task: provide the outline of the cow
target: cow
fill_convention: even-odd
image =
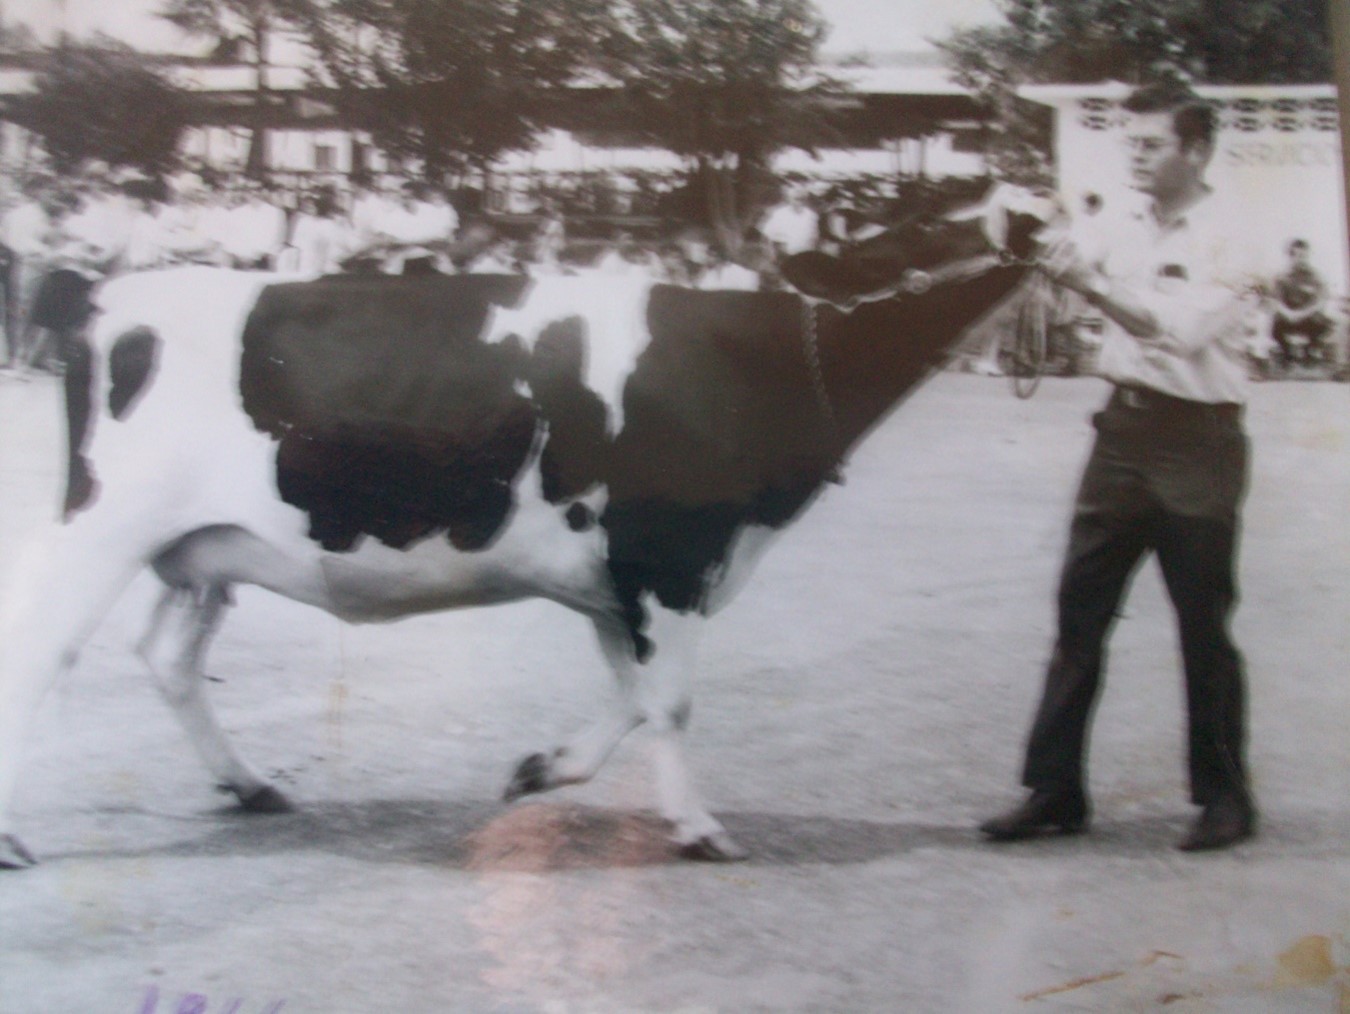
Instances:
[[[727,861],[747,854],[698,798],[681,747],[691,708],[691,658],[699,627],[737,592],[766,546],[840,475],[851,448],[939,365],[965,330],[1017,289],[1032,270],[1043,213],[1002,187],[972,210],[918,214],[838,257],[806,252],[782,265],[793,292],[701,291],[633,279],[509,275],[337,276],[306,280],[191,266],[108,280],[97,293],[85,351],[67,374],[71,448],[64,515],[16,566],[0,606],[0,866],[20,868],[35,862],[9,823],[21,743],[42,697],[131,578],[150,567],[165,586],[137,649],[213,778],[251,812],[286,811],[290,802],[234,752],[209,706],[201,664],[237,584],[255,585],[357,623],[542,596],[589,618],[619,685],[614,701],[578,735],[520,761],[505,792],[507,800],[590,779],[626,734],[645,722],[656,736],[657,803],[682,854]]]

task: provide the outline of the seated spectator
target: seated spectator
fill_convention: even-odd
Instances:
[[[1328,294],[1325,283],[1309,262],[1310,247],[1305,239],[1293,239],[1287,247],[1289,262],[1288,269],[1274,280],[1272,296],[1274,301],[1271,334],[1276,346],[1275,353],[1279,364],[1288,367],[1296,361],[1310,362],[1314,357],[1327,358],[1329,351],[1327,343],[1335,323],[1327,312]],[[1290,340],[1297,335],[1305,339],[1300,344]]]

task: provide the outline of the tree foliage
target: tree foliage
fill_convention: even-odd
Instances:
[[[725,246],[734,247],[747,225],[761,209],[766,165],[773,154],[785,146],[812,150],[835,137],[832,117],[845,88],[819,66],[819,48],[829,28],[809,0],[625,0],[619,8],[620,31],[609,51],[608,71],[622,88],[628,122],[646,139],[688,158],[707,185],[708,215]]]
[[[63,43],[51,51],[49,63],[35,74],[32,93],[11,98],[7,116],[41,137],[53,169],[60,174],[76,174],[92,162],[139,170],[155,178],[173,170],[178,165],[178,141],[189,123],[190,99],[142,54],[121,43],[101,38],[90,44]]]
[[[560,94],[598,66],[600,49],[614,29],[608,0],[309,0],[300,23],[318,57],[322,80],[337,87],[340,108],[349,124],[370,133],[375,143],[390,154],[419,163],[429,179],[483,168],[506,151],[528,148]]]
[[[1086,83],[1114,80],[1137,84],[1168,74],[1214,84],[1316,83],[1331,80],[1332,57],[1324,0],[997,0],[1003,23],[958,30],[939,44],[954,69],[956,80],[983,100],[993,110],[991,156],[1001,171],[1022,179],[1038,174],[1048,143],[1048,123],[1014,97],[1018,85],[1031,82]]]
[[[960,71],[980,80],[992,72],[1013,80],[1068,83],[1113,80],[1137,83],[1167,72],[1210,83],[1311,83],[1331,80],[1331,50],[1324,0],[999,0],[1003,25],[959,30],[942,44]]]
[[[260,177],[265,174],[267,161],[266,130],[269,85],[268,81],[269,45],[273,31],[292,23],[297,14],[297,0],[166,0],[158,15],[188,35],[213,40],[218,53],[238,51],[245,42],[251,51],[256,76],[252,131],[244,170],[249,176]]]

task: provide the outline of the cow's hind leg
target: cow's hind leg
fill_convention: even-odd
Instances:
[[[0,608],[0,869],[32,865],[34,859],[11,831],[10,812],[22,751],[39,706],[60,673],[71,667],[82,644],[151,553],[151,543],[145,533],[122,531],[117,539],[86,518],[54,531],[49,540],[32,545],[15,560]]]
[[[236,754],[219,724],[205,693],[204,655],[230,601],[228,587],[221,583],[191,588],[169,586],[156,606],[147,632],[136,648],[155,676],[157,687],[222,791],[232,792],[246,811],[265,813],[286,812],[293,809],[286,798],[256,773]]]

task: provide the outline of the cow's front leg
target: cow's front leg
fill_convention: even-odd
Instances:
[[[618,692],[599,719],[550,752],[530,754],[520,762],[505,792],[505,799],[511,801],[524,796],[590,780],[621,741],[645,719],[636,701],[636,683],[626,629],[621,624],[609,618],[596,618],[595,623],[600,646],[616,677]]]
[[[136,648],[155,676],[158,689],[221,789],[234,793],[245,810],[263,813],[287,812],[293,808],[283,795],[258,775],[234,752],[206,697],[203,661],[209,642],[218,629],[229,598],[227,589],[219,584],[198,589],[168,588],[157,605],[147,632]]]
[[[704,619],[700,615],[677,614],[653,605],[651,626],[647,633],[656,650],[646,664],[634,665],[639,709],[655,735],[655,767],[659,813],[673,824],[675,841],[686,858],[714,861],[734,861],[746,859],[749,853],[733,839],[722,824],[708,811],[693,783],[684,748],[684,737],[692,712],[691,686]]]
[[[646,664],[637,664],[626,628],[611,621],[596,621],[600,645],[619,683],[619,696],[601,718],[551,753],[533,754],[521,762],[506,793],[508,799],[590,779],[623,738],[639,724],[649,723],[655,735],[655,758],[658,810],[674,826],[674,839],[685,857],[723,861],[743,859],[747,854],[707,810],[692,783],[684,753],[683,736],[691,714],[690,677],[695,662],[701,617],[682,616],[657,608],[647,633],[656,650]]]

